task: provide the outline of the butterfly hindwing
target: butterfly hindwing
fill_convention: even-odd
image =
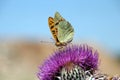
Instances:
[[[62,42],[68,43],[72,41],[74,33],[74,30],[70,23],[67,21],[62,21],[59,23],[58,32],[58,39],[61,43]]]
[[[58,35],[57,35],[58,39],[61,43],[68,43],[72,41],[73,38],[73,35],[74,35],[74,30],[72,26],[68,21],[65,20],[58,12],[55,13],[55,17],[54,17],[55,23],[57,23],[57,24],[55,25],[57,28],[58,29]],[[58,22],[58,23],[57,22]]]

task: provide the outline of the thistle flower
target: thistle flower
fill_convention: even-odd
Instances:
[[[37,75],[39,79],[40,80],[85,80],[85,71],[89,71],[90,69],[91,73],[98,68],[98,52],[96,51],[92,51],[94,50],[90,47],[86,45],[82,45],[76,46],[78,45],[73,45],[71,46],[66,47],[62,50],[59,50],[55,51],[53,55],[42,64],[43,65],[38,68],[40,69]]]

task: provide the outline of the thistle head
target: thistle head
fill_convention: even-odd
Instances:
[[[86,77],[85,72],[86,71],[91,71],[92,74],[98,67],[98,52],[93,50],[94,49],[86,45],[82,45],[76,46],[78,45],[71,45],[73,46],[68,46],[61,50],[59,50],[55,51],[53,55],[49,58],[39,67],[39,71],[37,75],[40,80],[85,80]]]

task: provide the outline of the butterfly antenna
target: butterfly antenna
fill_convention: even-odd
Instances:
[[[52,42],[46,41],[39,41],[42,43],[55,43],[53,38],[49,38],[53,41]]]
[[[52,43],[54,42],[43,41],[39,41],[42,43]]]

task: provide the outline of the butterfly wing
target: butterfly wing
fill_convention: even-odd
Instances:
[[[59,22],[58,29],[58,40],[62,43],[68,43],[72,41],[73,39],[74,34],[74,30],[70,23],[69,22],[64,20],[64,21]]]
[[[56,12],[54,18],[55,23],[57,23],[65,19],[58,13],[60,12]]]
[[[51,17],[49,17],[48,20],[48,24],[53,37],[54,37],[55,41],[58,42],[59,42],[57,36],[57,28],[53,25],[56,25],[54,23],[54,19]]]
[[[58,35],[57,33],[58,40],[62,43],[68,43],[72,41],[74,33],[74,30],[70,23],[65,20],[59,13],[60,12],[56,12],[54,17],[55,25],[58,30]]]

